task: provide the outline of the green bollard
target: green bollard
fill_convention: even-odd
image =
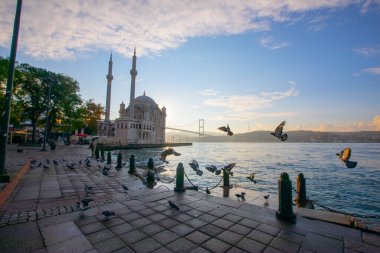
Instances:
[[[123,168],[122,167],[122,156],[121,152],[119,152],[117,158],[117,164],[116,168],[119,169]]]
[[[102,161],[105,161],[105,158],[104,149],[101,149],[101,157]]]
[[[229,178],[229,172],[226,172],[226,170],[223,170],[223,184],[224,182],[223,186],[226,187],[230,187]]]
[[[107,164],[111,164],[112,162],[111,156],[111,152],[109,150],[107,153]]]
[[[154,163],[152,158],[149,158],[148,165],[147,163],[148,169],[149,169],[153,171],[154,167]]]
[[[289,175],[285,172],[283,172],[280,177],[278,181],[279,203],[279,208],[276,212],[276,217],[282,220],[289,221],[287,222],[295,223],[296,221],[296,216],[293,212],[292,205],[292,187],[291,182],[289,178]]]
[[[308,201],[306,195],[306,181],[304,176],[303,173],[299,173],[297,179],[297,196],[295,200],[297,204],[297,207],[304,207],[307,205]]]
[[[97,146],[95,150],[95,155],[96,159],[99,159],[100,155],[99,153],[99,149]]]
[[[136,172],[135,162],[135,158],[134,155],[131,155],[129,162],[129,169],[128,173],[131,174],[135,174]]]
[[[184,168],[182,163],[179,163],[177,167],[176,174],[176,185],[174,189],[175,192],[183,192],[185,191],[184,184]]]

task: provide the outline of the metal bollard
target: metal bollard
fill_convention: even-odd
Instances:
[[[99,151],[100,151],[98,147],[96,147],[95,151],[95,155],[96,159],[99,159],[100,156]]]
[[[148,165],[147,163],[148,169],[153,170],[154,168],[154,163],[152,158],[149,158]]]
[[[303,173],[299,173],[297,179],[297,197],[295,198],[296,204],[297,202],[297,207],[304,207],[307,205],[308,201],[307,197],[306,196],[306,181],[304,176]]]
[[[295,223],[296,221],[296,216],[293,212],[292,205],[292,187],[291,182],[289,178],[289,175],[285,172],[283,172],[280,176],[279,181],[278,179],[279,204],[279,208],[276,212],[276,217],[282,220],[289,221],[287,222]]]
[[[103,162],[105,159],[104,149],[101,149],[101,158]]]
[[[129,169],[128,173],[131,174],[135,174],[136,172],[135,163],[135,159],[134,155],[131,155],[129,162]]]
[[[122,168],[122,156],[121,152],[119,152],[117,158],[117,164],[116,168],[118,169]]]
[[[223,186],[226,187],[230,187],[229,178],[229,172],[226,172],[226,170],[223,170],[223,184],[224,182]]]
[[[111,156],[111,152],[109,150],[107,153],[107,164],[111,164],[112,162]]]
[[[179,163],[177,167],[176,174],[176,185],[174,189],[174,191],[179,192],[183,192],[185,191],[184,184],[184,168],[182,163]]]

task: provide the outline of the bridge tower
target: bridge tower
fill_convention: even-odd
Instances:
[[[199,137],[204,137],[204,119],[199,119],[199,130],[198,134],[199,132]]]

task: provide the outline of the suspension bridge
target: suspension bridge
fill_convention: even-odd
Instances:
[[[213,135],[205,134],[204,131],[204,119],[199,119],[198,130],[198,132],[194,131],[193,131],[182,129],[175,127],[167,127],[164,129],[179,131],[189,133],[196,134],[200,137],[215,136]]]

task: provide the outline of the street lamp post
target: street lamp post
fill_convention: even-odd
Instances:
[[[4,111],[0,136],[0,181],[9,181],[9,176],[6,175],[5,163],[6,157],[6,152],[8,137],[8,132],[10,117],[10,110],[11,112],[10,105],[12,96],[12,92],[14,73],[15,62],[17,49],[17,45],[19,30],[21,14],[22,0],[18,0],[17,3],[12,40],[10,58],[10,62],[7,82],[7,86],[5,96],[5,100]]]
[[[44,136],[43,145],[41,151],[46,151],[46,145],[47,133],[49,122],[49,114],[50,106],[51,90],[51,83],[52,79],[50,78],[49,77],[49,82],[48,97],[46,113],[46,118],[45,127]]]

